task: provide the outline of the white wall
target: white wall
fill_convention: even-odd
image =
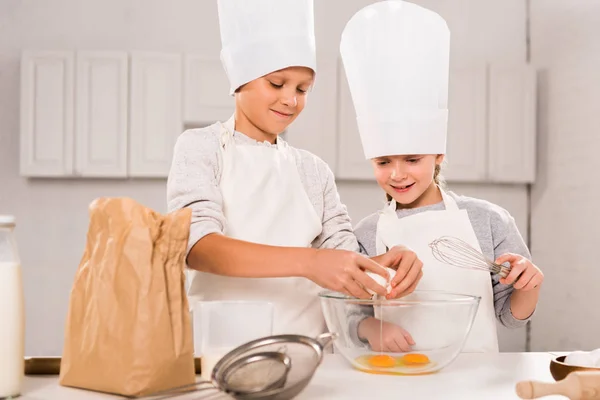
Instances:
[[[532,199],[532,249],[540,266],[545,272],[546,279],[535,324],[532,325],[532,349],[537,350],[553,350],[592,349],[600,347],[600,312],[597,306],[600,302],[598,256],[598,240],[600,236],[600,227],[598,215],[598,201],[600,193],[597,177],[600,166],[598,151],[600,144],[600,2],[593,0],[531,0],[532,63],[540,69],[539,142],[539,179],[534,187]]]
[[[95,198],[101,196],[129,196],[163,213],[165,209],[165,180],[58,180],[24,179],[18,175],[19,121],[19,54],[22,49],[140,50],[190,52],[215,56],[219,49],[219,34],[215,0],[100,0],[94,1],[62,0],[1,0],[0,5],[0,212],[16,214],[18,221],[17,237],[23,262],[26,300],[27,324],[26,351],[28,355],[59,355],[62,351],[63,327],[72,280],[83,250],[87,226],[87,206]],[[497,59],[524,60],[525,45],[521,39],[525,28],[521,0],[455,0],[456,8],[450,8],[447,0],[418,2],[430,6],[439,6],[452,15],[449,19],[457,54],[453,55],[455,62]],[[319,58],[326,61],[336,60],[340,31],[352,14],[370,0],[315,0]],[[513,213],[525,235],[527,213],[527,199],[524,187],[498,186],[451,185],[452,190],[496,201]],[[381,193],[373,182],[339,182],[342,200],[347,204],[354,223],[381,206]],[[501,345],[508,350],[522,350],[524,346],[524,331],[501,332]],[[467,16],[468,23],[462,24],[460,16]]]
[[[56,0],[50,1],[28,0],[2,0],[0,7],[0,212],[16,214],[18,223],[18,241],[23,262],[27,316],[26,351],[28,355],[57,355],[62,353],[63,327],[72,281],[84,248],[87,228],[87,206],[95,198],[101,196],[129,196],[161,212],[166,211],[165,180],[28,180],[18,176],[19,135],[19,60],[21,48],[66,50],[89,49],[174,51],[218,54],[219,46],[216,1],[194,0],[163,1],[159,0],[105,0],[99,1]]]

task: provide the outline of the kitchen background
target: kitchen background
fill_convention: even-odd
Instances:
[[[23,266],[27,320],[26,355],[58,355],[62,352],[64,321],[72,282],[86,241],[88,203],[99,196],[129,196],[160,212],[166,212],[165,186],[173,143],[185,127],[202,126],[231,114],[232,99],[225,95],[228,87],[218,59],[220,47],[216,0],[51,0],[0,0],[0,212],[14,214]],[[546,278],[537,314],[529,328],[512,331],[499,328],[502,351],[544,351],[600,348],[599,271],[596,266],[599,226],[596,214],[600,186],[597,182],[600,108],[600,2],[593,0],[413,0],[440,13],[447,21],[452,33],[449,146],[446,176],[450,190],[496,202],[511,211]],[[286,134],[287,141],[320,155],[334,169],[342,201],[347,205],[354,223],[381,206],[383,198],[363,160],[351,103],[338,58],[339,35],[351,15],[372,0],[314,0],[319,69],[317,84],[304,113]]]

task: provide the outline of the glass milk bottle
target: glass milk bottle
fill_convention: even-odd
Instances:
[[[14,232],[15,224],[15,217],[0,215],[0,399],[16,397],[21,394],[24,372],[24,300],[21,269]]]

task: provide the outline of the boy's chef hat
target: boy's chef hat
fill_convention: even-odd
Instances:
[[[230,95],[242,85],[272,72],[292,66],[302,66],[310,68],[316,72],[316,54],[314,30],[313,0],[218,0],[218,11],[222,46],[221,59],[230,83]]]
[[[356,113],[358,127],[366,159],[389,155],[414,154],[444,154],[446,150],[448,84],[450,33],[445,21],[438,14],[417,5],[399,0],[389,0],[375,3],[360,10],[348,22],[342,34],[340,51]]]

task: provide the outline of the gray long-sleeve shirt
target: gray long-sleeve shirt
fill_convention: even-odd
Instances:
[[[220,133],[218,123],[204,128],[187,130],[179,136],[174,149],[173,160],[167,183],[168,212],[185,207],[192,208],[192,218],[187,253],[194,244],[208,234],[215,233],[223,234],[227,222],[223,210],[223,201],[219,184],[223,168],[220,150]],[[359,247],[345,206],[341,203],[332,171],[326,163],[312,153],[289,146],[295,159],[301,181],[311,203],[322,222],[322,232],[311,242],[313,248],[331,248],[344,249],[359,252]],[[236,145],[258,146],[272,146],[274,151],[278,151],[276,146],[267,142],[259,142],[239,132],[235,132],[233,137]]]
[[[479,242],[483,254],[489,259],[494,260],[506,253],[516,253],[531,260],[530,253],[517,227],[513,217],[504,209],[499,206],[484,200],[458,195],[449,191],[449,195],[455,199],[460,209],[466,209],[471,223]],[[510,297],[513,291],[513,286],[500,283],[498,275],[491,275],[491,283],[493,287],[495,313],[501,324],[509,328],[518,328],[524,326],[532,316],[524,320],[518,320],[512,314],[510,308]],[[376,231],[379,214],[374,213],[361,220],[354,230],[361,247],[361,251],[371,257],[376,255]],[[397,209],[396,214],[401,218],[417,214],[421,212],[445,209],[444,202],[413,209]],[[372,316],[373,308],[363,308],[361,312]]]

